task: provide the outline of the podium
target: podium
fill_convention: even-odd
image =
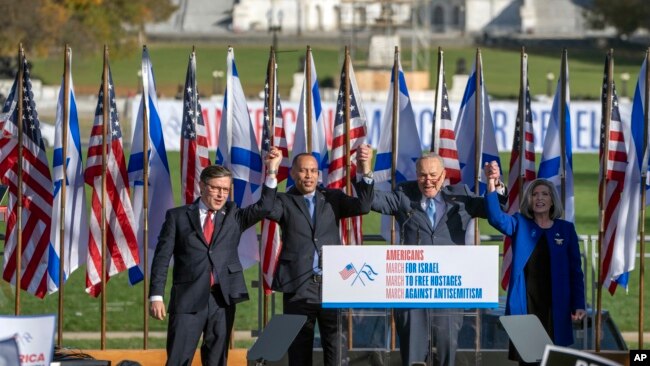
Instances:
[[[480,334],[480,317],[477,309],[498,308],[498,246],[323,246],[323,308],[339,308],[339,320],[341,365],[354,364],[356,354],[348,351],[364,349],[355,343],[355,333],[363,332],[357,324],[365,324],[368,333],[365,338],[373,340],[367,345],[366,364],[372,365],[371,357],[378,359],[376,365],[394,364],[391,355],[402,344],[401,355],[409,354],[408,364],[418,363],[432,366],[435,358],[453,361],[458,345],[458,336],[463,326],[475,322],[474,333]],[[479,361],[480,338],[476,337],[474,358]]]

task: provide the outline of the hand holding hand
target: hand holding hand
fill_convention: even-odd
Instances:
[[[356,156],[359,172],[363,175],[367,174],[371,172],[371,168],[370,166],[372,158],[373,152],[372,147],[368,144],[362,144],[357,150],[357,158]]]
[[[282,160],[282,154],[281,150],[276,147],[271,147],[269,151],[265,157],[265,163],[267,168],[267,172],[270,171],[275,171],[277,174],[277,171],[279,167]]]

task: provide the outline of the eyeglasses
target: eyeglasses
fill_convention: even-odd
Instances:
[[[431,174],[421,174],[417,176],[417,180],[421,182],[423,182],[429,180],[434,182],[434,183],[438,181],[440,179],[440,175],[435,176]]]
[[[225,187],[215,186],[205,182],[201,182],[206,188],[209,192],[213,193],[217,193],[228,194],[230,191],[230,187]]]

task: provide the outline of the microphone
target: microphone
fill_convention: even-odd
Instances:
[[[411,219],[413,216],[413,210],[409,209],[406,213],[407,218],[402,224],[400,228],[400,245],[405,245],[405,228],[407,224]],[[418,226],[417,237],[419,237],[419,228]]]

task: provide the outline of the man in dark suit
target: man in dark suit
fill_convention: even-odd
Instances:
[[[402,183],[392,192],[375,191],[371,210],[388,215],[393,215],[400,227],[401,243],[407,245],[464,245],[469,222],[474,217],[486,217],[486,211],[483,197],[474,195],[465,184],[445,185],[445,172],[443,160],[438,154],[426,153],[416,161],[417,180]],[[402,364],[408,366],[416,362],[428,362],[427,364],[454,366],[458,334],[463,318],[462,309],[395,309],[395,321],[399,339]],[[500,179],[500,172],[497,162],[492,162],[484,168],[488,178]],[[429,354],[430,342],[436,346],[435,359]],[[501,196],[504,203],[506,197]]]
[[[286,193],[278,193],[274,208],[268,218],[280,223],[283,244],[273,282],[273,290],[283,292],[283,308],[285,314],[302,314],[308,317],[307,321],[288,350],[289,366],[311,366],[315,323],[318,321],[326,366],[340,365],[339,360],[346,357],[338,353],[338,349],[344,348],[343,336],[337,332],[337,309],[322,309],[321,267],[320,254],[323,245],[340,245],[339,228],[339,219],[369,213],[373,192],[373,185],[370,166],[372,151],[369,146],[364,145],[357,151],[357,160],[360,172],[365,176],[356,186],[357,197],[346,196],[342,191],[318,187],[318,165],[316,160],[311,154],[300,154],[294,157],[290,173],[295,185]]]
[[[206,167],[200,175],[200,198],[191,204],[169,210],[160,233],[151,269],[150,300],[150,313],[154,318],[162,320],[166,314],[163,297],[170,259],[174,258],[173,281],[169,303],[169,320],[167,340],[167,365],[191,365],[198,342],[202,334],[201,359],[203,365],[213,365],[226,366],[228,349],[236,308],[236,304],[249,299],[238,251],[238,246],[242,232],[262,219],[271,211],[276,196],[277,184],[275,176],[282,157],[280,150],[272,149],[265,159],[268,177],[258,202],[241,209],[228,199],[232,182],[232,174],[228,169],[217,165]]]

